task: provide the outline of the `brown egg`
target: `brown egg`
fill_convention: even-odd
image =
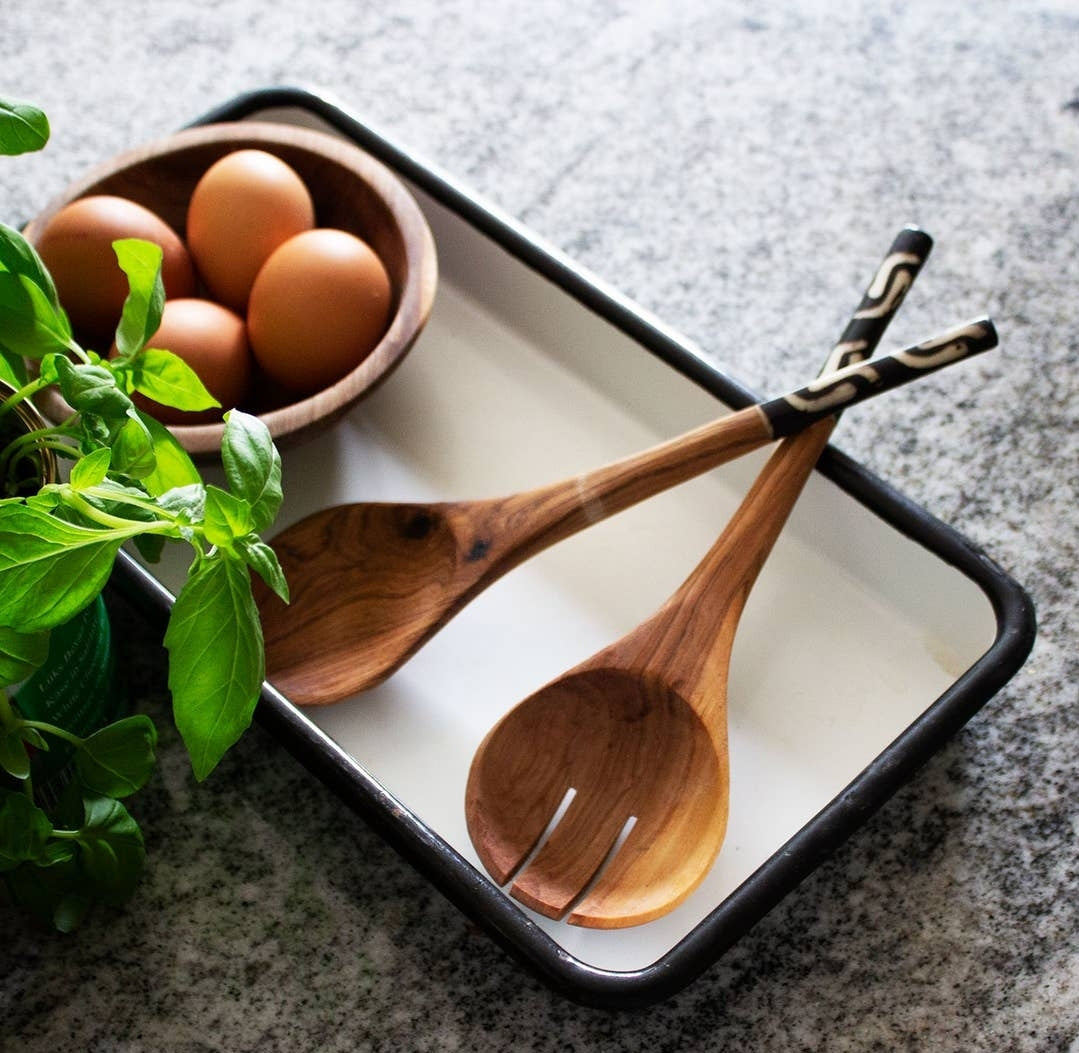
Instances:
[[[188,205],[186,239],[197,269],[213,297],[238,311],[244,311],[256,274],[273,251],[291,236],[314,227],[315,217],[311,196],[299,175],[291,167],[272,154],[255,148],[234,151],[213,164],[198,181]]]
[[[161,405],[142,396],[136,396],[137,403],[164,424],[194,424],[220,421],[224,412],[238,405],[245,397],[250,387],[253,367],[243,319],[228,308],[205,299],[185,298],[166,302],[160,327],[146,346],[166,349],[178,355],[196,372],[208,390],[221,403],[221,407],[203,411],[184,411]]]
[[[55,214],[43,230],[36,247],[54,279],[60,299],[68,314],[77,336],[100,351],[111,343],[128,291],[128,282],[117,261],[111,242],[124,238],[139,238],[156,243],[163,249],[162,275],[167,297],[190,297],[195,290],[194,272],[188,252],[178,235],[153,212],[127,199],[108,195],[92,195],[71,202]]]
[[[247,317],[249,337],[255,360],[273,380],[296,394],[307,395],[330,385],[357,366],[378,345],[388,326],[392,302],[391,284],[384,266],[373,250],[362,240],[342,230],[319,228],[292,237],[273,253],[257,276],[251,294]]]

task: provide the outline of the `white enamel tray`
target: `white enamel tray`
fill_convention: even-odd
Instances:
[[[268,687],[259,714],[289,748],[362,813],[444,892],[543,980],[577,1000],[604,1005],[640,1005],[663,997],[689,982],[867,817],[1022,664],[1033,640],[1033,620],[1025,593],[973,547],[833,450],[811,480],[751,596],[735,642],[730,690],[731,811],[728,838],[712,872],[689,900],[664,919],[614,932],[575,928],[533,915],[491,884],[479,866],[466,832],[462,802],[470,759],[486,730],[516,701],[636,625],[672,593],[717,536],[766,456],[750,456],[625,512],[535,558],[482,595],[383,686],[335,706],[299,711]],[[280,528],[318,508],[352,500],[442,500],[499,495],[562,478],[656,443],[745,403],[750,396],[669,332],[450,183],[318,96],[288,88],[244,96],[203,119],[269,118],[330,129],[359,143],[405,176],[431,223],[439,253],[440,285],[431,321],[409,356],[389,380],[325,434],[285,454],[285,500]],[[181,567],[123,565],[138,597],[166,608]]]

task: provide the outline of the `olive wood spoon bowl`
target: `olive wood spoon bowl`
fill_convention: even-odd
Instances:
[[[571,479],[504,498],[427,504],[355,503],[323,509],[293,524],[272,541],[291,587],[291,603],[286,606],[256,580],[256,596],[265,636],[268,680],[299,705],[328,704],[374,686],[391,674],[475,596],[511,569],[551,545],[634,504],[869,397],[994,345],[993,325],[986,319],[973,322],[903,351],[849,367],[783,397],[750,406],[651,449]]]

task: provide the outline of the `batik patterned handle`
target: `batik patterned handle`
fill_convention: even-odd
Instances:
[[[933,241],[927,233],[915,227],[906,227],[898,233],[863,296],[862,300],[832,351],[820,374],[824,376],[871,357],[932,249]]]
[[[995,328],[989,318],[981,318],[895,353],[852,365],[822,377],[803,388],[759,405],[774,438],[778,438],[799,432],[815,421],[836,413],[858,402],[996,346],[998,341]]]

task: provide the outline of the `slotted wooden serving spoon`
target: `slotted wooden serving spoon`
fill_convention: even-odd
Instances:
[[[492,729],[475,754],[466,789],[466,824],[481,862],[500,886],[513,879],[510,895],[545,916],[588,927],[617,928],[648,922],[679,905],[707,874],[724,840],[729,806],[726,689],[731,651],[738,621],[753,582],[829,435],[831,421],[816,425],[810,443],[787,438],[769,460],[726,530],[685,583],[653,617],[622,638],[519,703]],[[571,789],[570,805],[533,857],[528,859]],[[632,827],[617,851],[611,850],[630,823]]]
[[[501,886],[512,880],[511,895],[546,916],[589,927],[614,928],[644,923],[670,911],[694,890],[711,867],[725,836],[729,807],[726,689],[733,640],[748,594],[835,423],[834,416],[779,444],[724,532],[683,585],[654,616],[622,638],[521,702],[492,729],[474,756],[466,792],[466,824],[481,861]]]

